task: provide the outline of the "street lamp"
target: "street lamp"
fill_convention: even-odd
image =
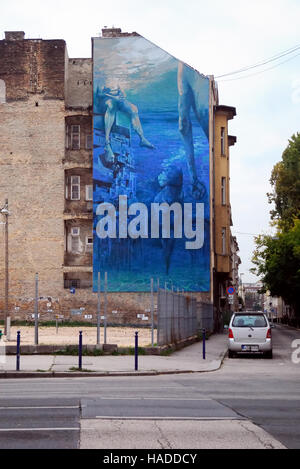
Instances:
[[[0,210],[0,213],[4,216],[5,222],[4,220],[5,230],[5,297],[4,318],[4,335],[8,334],[7,333],[7,328],[8,306],[8,299],[9,281],[8,260],[8,217],[10,214],[8,208],[8,199],[6,199],[5,204]]]

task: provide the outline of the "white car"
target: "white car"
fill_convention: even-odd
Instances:
[[[229,324],[228,345],[228,350],[229,358],[233,358],[237,354],[249,353],[260,354],[264,354],[267,358],[272,358],[272,335],[271,326],[266,315],[264,313],[254,312],[238,312],[233,314]]]

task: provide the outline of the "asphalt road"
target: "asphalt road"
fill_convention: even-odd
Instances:
[[[273,330],[274,360],[245,357],[225,360],[220,370],[212,373],[142,377],[126,377],[2,380],[0,390],[0,448],[60,448],[99,447],[99,440],[103,446],[113,443],[111,447],[175,448],[182,443],[183,447],[239,447],[274,447],[274,441],[268,440],[265,431],[288,448],[300,448],[300,364],[293,364],[291,358],[293,340],[300,339],[300,331],[279,326]]]

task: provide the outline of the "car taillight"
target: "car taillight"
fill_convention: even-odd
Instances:
[[[272,338],[271,329],[270,327],[267,332],[267,336],[266,337],[267,339],[271,339]]]
[[[232,329],[229,329],[229,333],[228,337],[232,339],[234,338],[233,332]]]

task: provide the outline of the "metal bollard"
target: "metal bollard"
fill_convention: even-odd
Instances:
[[[206,357],[206,329],[204,329],[202,330],[203,338],[203,358],[205,361]]]
[[[19,371],[20,369],[20,331],[17,331],[17,345],[16,362],[16,371]]]
[[[78,349],[79,362],[78,367],[80,371],[82,368],[82,331],[80,331],[79,334],[79,351]]]
[[[138,332],[135,332],[135,371],[138,371]]]

